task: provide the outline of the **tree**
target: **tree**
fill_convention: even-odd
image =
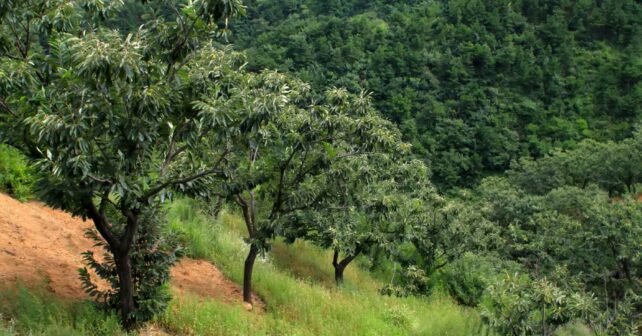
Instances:
[[[375,154],[341,160],[327,171],[329,178],[334,182],[326,187],[326,196],[307,210],[295,213],[291,221],[297,221],[303,229],[303,237],[325,248],[330,248],[334,252],[332,262],[337,286],[341,286],[343,282],[343,274],[346,267],[360,254],[366,252],[375,245],[392,244],[385,236],[384,227],[387,223],[382,220],[387,209],[382,203],[380,188],[383,182],[382,177],[387,173],[393,159],[391,157],[392,153]],[[374,213],[378,214],[377,218],[373,218]],[[339,257],[343,252],[344,258]]]
[[[207,178],[222,174],[222,162],[229,153],[227,140],[243,131],[226,126],[229,118],[246,118],[232,111],[221,111],[214,117],[195,109],[195,102],[215,92],[230,91],[241,72],[239,55],[217,49],[210,40],[210,33],[219,31],[217,24],[242,12],[243,8],[237,1],[201,0],[179,5],[167,2],[175,17],[155,17],[126,36],[105,26],[107,18],[119,15],[122,2],[82,1],[63,0],[51,1],[30,0],[26,1],[1,1],[0,8],[2,42],[0,46],[0,97],[4,125],[26,125],[25,133],[3,132],[39,158],[38,165],[43,176],[37,183],[45,203],[92,220],[112,255],[117,273],[120,310],[123,325],[129,329],[135,325],[136,310],[131,253],[143,214],[150,213],[167,194],[168,189],[192,186]],[[217,133],[219,142],[210,142],[206,152],[200,139],[210,133]]]
[[[400,247],[406,241],[419,242],[419,226],[422,230],[431,225],[418,217],[425,215],[430,216],[438,204],[433,202],[440,198],[428,180],[428,169],[421,161],[404,159],[402,153],[393,153],[389,152],[345,161],[328,171],[334,181],[325,198],[302,216],[298,220],[309,227],[305,237],[321,245],[334,250],[332,263],[335,270],[335,279],[338,286],[342,284],[344,270],[359,254],[375,250],[390,257],[398,256]],[[342,252],[346,257],[340,258]]]
[[[306,93],[307,87],[295,81],[287,81],[286,76],[276,76],[271,78],[274,87],[287,88],[268,101],[241,100],[234,104],[241,109],[254,111],[259,114],[273,106],[279,113],[270,113],[269,121],[253,130],[252,135],[245,141],[235,143],[226,167],[227,183],[231,186],[222,192],[235,201],[242,211],[248,234],[247,241],[250,247],[245,263],[243,300],[251,304],[251,288],[253,265],[258,254],[268,250],[271,240],[277,236],[293,237],[301,234],[301,228],[289,220],[290,214],[307,210],[327,197],[328,188],[334,181],[327,171],[344,160],[372,154],[383,148],[403,150],[404,146],[400,141],[400,135],[391,123],[379,117],[371,107],[369,95],[363,94],[355,96],[342,89],[330,89],[321,105],[310,101]]]
[[[642,266],[638,250],[642,228],[639,223],[642,219],[642,205],[635,194],[625,194],[616,198],[610,197],[608,192],[591,183],[585,188],[569,185],[561,185],[541,195],[533,195],[510,183],[508,178],[486,178],[477,189],[477,199],[469,205],[477,209],[482,209],[482,220],[494,223],[495,229],[487,232],[498,244],[479,244],[473,239],[463,240],[469,251],[518,262],[529,272],[529,276],[543,283],[562,268],[566,271],[557,275],[556,286],[566,285],[564,296],[592,296],[595,308],[591,315],[582,317],[595,331],[602,331],[612,334],[626,334],[640,321],[636,314],[640,303],[640,277]],[[507,304],[525,304],[522,308],[503,307],[504,313],[512,312],[523,315],[511,317],[515,321],[523,319],[513,327],[520,328],[527,326],[541,325],[551,331],[550,323],[559,324],[543,313],[534,315],[530,313],[535,305],[543,305],[550,314],[560,307],[551,306],[552,301],[540,302],[530,296],[532,288],[520,287],[518,291],[510,294],[516,301]],[[496,288],[495,302],[503,306],[501,290],[516,291],[516,282],[503,289]],[[509,317],[494,316],[494,323],[509,323]],[[564,320],[576,316],[566,310]],[[533,173],[540,174],[539,168]],[[606,186],[609,181],[603,181]]]

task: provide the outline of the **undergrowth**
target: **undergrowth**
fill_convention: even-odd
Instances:
[[[0,191],[7,193],[17,199],[24,201],[32,198],[32,188],[34,180],[34,172],[25,156],[17,149],[4,144],[0,144]]]

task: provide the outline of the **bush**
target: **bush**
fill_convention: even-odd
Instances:
[[[166,310],[171,299],[168,283],[170,276],[170,269],[183,254],[183,249],[179,246],[178,241],[174,235],[162,235],[165,215],[157,210],[150,210],[144,214],[137,232],[134,248],[131,253],[131,262],[135,291],[134,298],[137,308],[134,320],[138,323],[149,321]],[[104,305],[107,310],[118,311],[120,307],[119,286],[119,281],[114,261],[107,245],[94,229],[88,229],[86,235],[96,242],[96,246],[102,247],[105,252],[101,262],[95,259],[92,251],[83,252],[84,261],[95,273],[109,284],[111,288],[105,291],[101,291],[91,278],[87,268],[80,269],[81,279],[86,292]]]
[[[17,149],[8,145],[0,144],[0,191],[5,192],[18,199],[23,201],[32,197],[32,186],[35,179],[33,170],[30,166],[26,157]]]
[[[573,292],[546,278],[532,280],[529,276],[516,274],[505,274],[503,278],[490,286],[482,308],[482,317],[485,322],[502,335],[538,335],[547,336],[554,335],[559,328],[571,322],[584,320],[595,312],[596,304],[593,296],[578,292]]]
[[[472,307],[476,307],[481,301],[484,293],[491,283],[495,282],[500,274],[504,271],[514,272],[519,270],[519,265],[509,262],[490,257],[484,257],[469,253],[466,253],[460,258],[445,267],[441,274],[441,279],[445,287],[453,298],[461,304]]]
[[[432,285],[431,280],[424,270],[412,265],[411,265],[401,270],[397,284],[392,283],[381,288],[379,292],[383,295],[402,297],[406,297],[411,295],[424,296],[429,296],[432,291]]]

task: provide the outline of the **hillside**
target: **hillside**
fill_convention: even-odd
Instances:
[[[156,333],[175,335],[540,335],[544,336],[637,335],[642,328],[642,3],[638,0],[371,0],[120,0],[0,0],[0,193],[0,228],[0,335],[124,335]]]
[[[160,328],[173,335],[242,335],[258,333],[272,335],[343,335],[347,327],[357,335],[375,334],[380,335],[443,335],[447,330],[457,335],[473,335],[479,327],[476,314],[457,307],[452,301],[439,295],[430,299],[392,298],[378,295],[377,289],[382,285],[355,266],[346,271],[346,287],[342,292],[332,288],[331,253],[300,242],[292,246],[277,244],[273,252],[258,264],[255,302],[265,300],[265,307],[249,313],[242,308],[239,286],[225,277],[238,281],[242,276],[240,266],[246,249],[240,237],[240,220],[232,214],[223,214],[220,222],[213,226],[195,202],[180,201],[172,206],[168,214],[173,230],[182,232],[190,255],[203,259],[184,259],[171,271],[175,297],[168,312],[150,327],[142,329],[141,333],[154,335]],[[80,234],[89,224],[60,211],[48,208],[37,202],[22,203],[0,193],[0,286],[3,290],[0,297],[7,305],[0,307],[0,315],[5,324],[5,330],[0,329],[0,335],[21,335],[30,332],[36,335],[50,335],[53,330],[68,335],[113,335],[121,333],[108,315],[91,315],[93,327],[83,324],[84,314],[92,310],[80,285],[77,270],[82,264],[80,253],[92,247],[91,241]],[[221,272],[209,262],[221,266]],[[15,293],[15,288],[27,288],[20,291]]]
[[[83,292],[77,269],[84,266],[80,252],[94,250],[92,241],[83,236],[84,230],[91,227],[91,223],[72,217],[63,211],[51,209],[37,202],[22,203],[6,195],[0,193],[0,287],[13,287],[18,285],[37,289],[42,286],[57,297],[69,300],[84,300],[90,298]],[[240,287],[226,278],[215,266],[205,261],[185,258],[172,269],[172,285],[177,293],[182,294],[188,293],[204,298],[209,298],[233,304],[240,304]]]
[[[475,185],[483,176],[504,172],[512,160],[527,155],[540,157],[556,148],[572,149],[583,139],[620,140],[628,136],[642,116],[642,63],[639,55],[642,47],[642,4],[633,0],[579,1],[500,0],[376,1],[351,0],[347,1],[290,0],[271,1],[249,0],[247,16],[234,22],[231,41],[239,49],[247,51],[249,66],[255,70],[266,68],[295,73],[318,88],[340,86],[355,92],[366,90],[370,92],[379,111],[399,125],[407,141],[413,144],[415,153],[432,164],[435,181],[443,188]]]

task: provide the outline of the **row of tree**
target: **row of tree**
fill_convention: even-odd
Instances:
[[[87,292],[119,311],[124,327],[130,328],[162,311],[169,299],[161,285],[168,280],[169,268],[181,254],[175,243],[159,237],[162,222],[161,205],[178,192],[215,203],[225,200],[238,206],[246,223],[249,253],[245,262],[243,299],[251,303],[252,270],[256,257],[267,250],[275,237],[312,237],[314,231],[347,258],[335,261],[338,282],[345,267],[368,244],[381,243],[381,237],[399,232],[386,227],[392,208],[422,216],[424,192],[415,189],[414,182],[428,186],[426,166],[408,158],[410,146],[402,142],[399,130],[373,109],[369,94],[352,94],[343,89],[333,88],[320,97],[312,93],[310,86],[293,77],[271,71],[247,72],[243,55],[212,43],[211,34],[224,32],[223,24],[245,10],[238,2],[202,0],[186,3],[166,2],[145,12],[143,24],[132,30],[112,30],[113,24],[136,3],[57,0],[2,1],[0,40],[0,113],[3,140],[29,154],[37,163],[40,172],[36,188],[45,203],[91,220],[96,227],[87,234],[106,250],[104,258],[95,258],[91,251],[84,255],[89,267],[112,285],[107,291],[99,291],[87,269],[80,271]],[[367,236],[347,239],[376,225],[378,229]]]
[[[318,90],[293,76],[271,71],[250,71],[245,56],[213,41],[212,36],[227,35],[227,22],[245,10],[237,1],[197,0],[188,2],[164,1],[147,7],[136,1],[106,3],[99,0],[0,1],[0,137],[38,162],[39,176],[36,187],[45,202],[93,221],[96,230],[88,233],[105,248],[105,258],[84,254],[89,267],[112,285],[108,292],[99,291],[87,269],[80,272],[87,291],[120,312],[123,324],[127,329],[161,312],[170,298],[161,288],[181,251],[173,239],[161,239],[162,205],[178,193],[216,203],[235,204],[246,223],[249,251],[245,262],[243,299],[251,303],[252,270],[257,256],[267,251],[277,236],[290,241],[301,238],[332,249],[336,282],[341,284],[345,268],[360,255],[371,259],[375,269],[400,264],[402,271],[383,292],[396,295],[427,294],[438,280],[463,304],[478,306],[488,324],[503,334],[552,334],[558,326],[579,319],[598,332],[621,334],[632,331],[640,313],[642,259],[639,255],[642,205],[635,200],[636,185],[641,182],[642,132],[621,142],[582,141],[573,150],[555,151],[538,159],[515,160],[506,176],[486,178],[472,190],[455,190],[444,198],[431,183],[431,173],[424,160],[415,160],[399,129],[378,114],[374,106],[386,107],[379,97],[338,88]],[[408,6],[423,6],[428,16],[448,10],[448,20],[466,21],[456,13],[480,8],[453,1],[449,6],[410,2]],[[514,5],[538,23],[547,15],[547,8],[519,2]],[[446,181],[443,155],[455,152],[437,146],[433,156],[439,181]],[[456,96],[453,109],[468,113],[486,104]],[[508,7],[493,2],[487,6],[512,12],[512,29],[529,31],[525,21]],[[387,24],[364,16],[360,24],[378,24],[365,31],[386,33]],[[333,2],[332,9],[353,12],[366,5],[362,0],[350,8],[349,2]],[[448,119],[455,128],[434,127],[437,138],[463,128],[462,123]],[[453,34],[471,32],[461,25],[441,27]],[[506,151],[479,143],[474,146],[503,155]],[[396,64],[396,59],[386,58],[379,69]],[[489,137],[505,134],[492,127],[487,129]],[[622,45],[634,39],[623,29]],[[469,60],[480,72],[486,62]],[[502,167],[521,151],[502,158]],[[589,35],[610,33],[592,27]],[[439,71],[456,71],[457,67],[444,65]],[[471,177],[455,169],[452,176]],[[398,10],[376,1],[371,5]],[[413,32],[411,19],[403,31]],[[433,17],[434,28],[445,23]],[[464,135],[463,140],[477,142],[477,138]]]

